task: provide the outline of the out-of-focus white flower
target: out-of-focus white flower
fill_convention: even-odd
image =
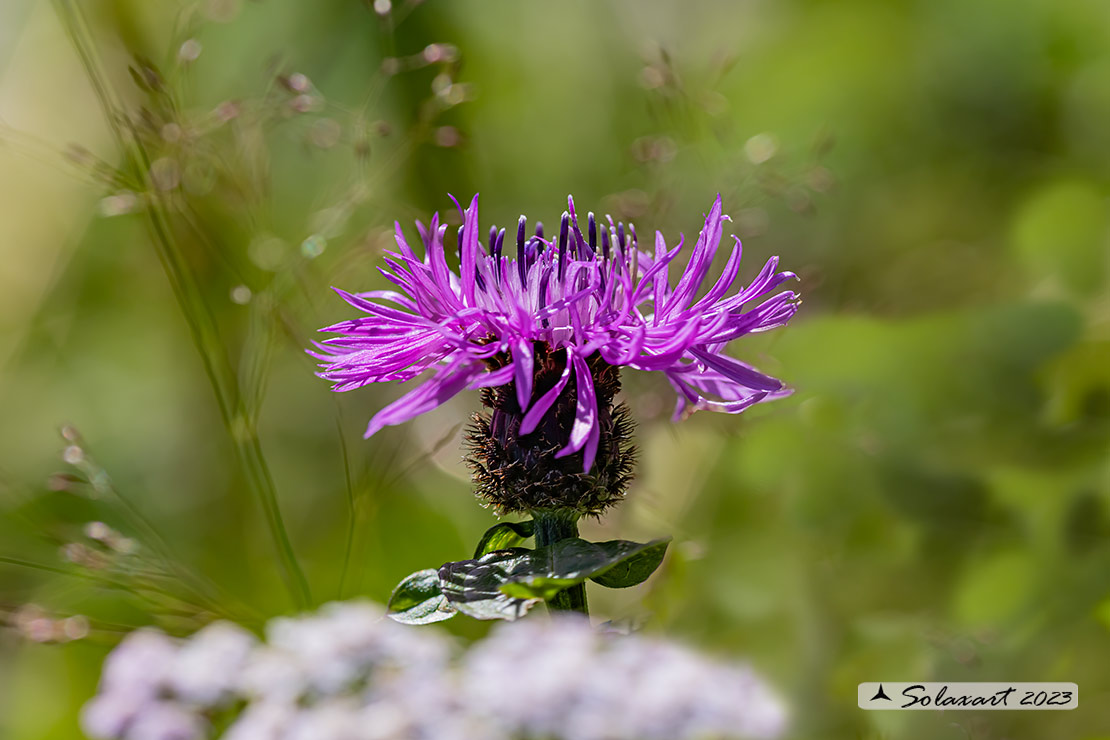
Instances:
[[[295,656],[284,651],[267,646],[261,646],[250,655],[237,679],[237,686],[242,695],[252,700],[272,702],[293,702],[307,690],[307,680],[299,662]]]
[[[203,722],[198,716],[171,702],[161,700],[162,695],[168,692],[170,676],[179,653],[179,645],[159,631],[143,629],[130,633],[106,659],[100,683],[100,693],[84,707],[81,716],[82,727],[89,736],[101,738],[120,738],[124,740],[198,740],[206,736]]]
[[[113,693],[101,693],[85,704],[81,711],[80,722],[85,733],[94,738],[118,738],[123,737],[125,730],[142,709],[148,698],[138,694],[121,691]]]
[[[327,700],[306,708],[297,714],[284,736],[284,740],[320,740],[324,738],[331,740],[364,740],[368,734],[365,730],[359,712],[359,703],[353,698],[347,699]]]
[[[246,706],[222,736],[224,740],[508,740],[512,738],[549,738],[553,740],[678,740],[682,738],[774,738],[784,731],[786,716],[782,704],[750,668],[711,661],[683,647],[645,637],[598,634],[584,618],[530,619],[502,626],[460,656],[438,630],[407,627],[384,619],[381,608],[366,603],[334,603],[306,616],[271,620],[265,644],[235,625],[215,623],[182,642],[149,630],[131,634],[106,661],[100,694],[86,705],[81,719],[88,735],[109,740],[197,740],[212,737],[208,720],[241,700]]]
[[[718,664],[682,647],[639,636],[598,635],[584,618],[565,616],[549,621],[527,620],[502,627],[472,649],[463,660],[460,681],[470,707],[481,708],[514,730],[530,736],[565,738],[569,740],[660,739],[715,737],[773,738],[785,731],[786,719],[785,707],[749,667]]]
[[[588,676],[595,662],[597,638],[588,627],[588,620],[570,618],[556,622],[525,620],[514,624],[515,629],[499,629],[491,637],[473,647],[463,663],[464,676],[461,683],[469,705],[481,708],[511,728],[523,728],[528,734],[542,737],[557,736],[567,721],[567,715],[581,704],[581,694],[587,688],[579,679]],[[578,630],[579,620],[585,626]]]
[[[166,679],[170,689],[183,701],[202,706],[218,705],[231,696],[236,680],[257,642],[253,635],[238,626],[225,622],[218,622],[207,626],[185,643],[177,653],[167,673]]]
[[[438,633],[413,631],[383,618],[383,609],[366,603],[335,603],[326,604],[316,615],[272,620],[266,631],[270,647],[297,669],[305,688],[324,695],[335,694],[364,677],[368,671],[383,665],[404,666],[406,670],[442,670],[450,657],[450,651]],[[272,654],[266,662],[276,664],[279,660]]]
[[[207,736],[207,725],[199,716],[172,702],[166,701],[157,701],[146,705],[129,726],[124,736],[125,740],[201,740]]]
[[[168,670],[177,652],[177,645],[168,637],[159,631],[143,629],[133,632],[124,639],[105,661],[101,679],[101,691],[105,693],[125,693],[140,697],[154,696],[162,689]]]
[[[286,730],[296,717],[299,711],[297,705],[271,701],[263,701],[251,703],[228,729],[222,740],[284,740]]]

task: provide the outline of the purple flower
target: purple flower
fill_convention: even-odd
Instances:
[[[365,436],[436,408],[465,389],[512,388],[520,435],[531,435],[573,388],[573,417],[556,458],[581,452],[583,470],[590,472],[603,442],[609,399],[600,398],[594,381],[608,367],[662,372],[677,392],[676,420],[687,410],[706,409],[736,414],[754,404],[790,394],[782,382],[722,353],[727,343],[742,336],[783,326],[799,307],[799,296],[788,289],[766,297],[795,274],[777,271],[778,257],[771,258],[751,283],[737,287],[742,248],[736,237],[722,274],[702,293],[721,241],[723,220],[720,195],[714,203],[685,268],[673,285],[668,273],[683,244],[670,248],[659,231],[652,250],[641,250],[632,225],[599,225],[591,213],[583,236],[571,198],[557,239],[545,240],[540,223],[529,237],[523,215],[517,229],[515,258],[503,251],[505,231],[491,228],[487,244],[480,238],[477,195],[464,214],[459,236],[459,272],[449,267],[443,242],[447,228],[434,216],[429,227],[416,223],[425,248],[423,257],[417,256],[396,224],[397,252],[389,252],[382,273],[400,289],[352,294],[336,289],[342,298],[367,315],[322,329],[340,335],[322,341],[311,354],[322,361],[320,376],[334,383],[334,391],[347,391],[375,382],[412,380],[431,369],[430,378],[373,416]]]

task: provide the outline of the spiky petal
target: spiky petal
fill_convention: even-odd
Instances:
[[[581,457],[583,470],[589,473],[602,446],[602,420],[591,367],[597,364],[663,373],[677,392],[676,419],[688,410],[707,409],[732,413],[790,393],[782,382],[722,353],[727,343],[744,335],[783,326],[801,303],[794,291],[773,292],[795,274],[777,270],[778,258],[771,258],[752,282],[738,285],[741,247],[736,237],[722,274],[702,293],[721,243],[724,220],[720,195],[713,203],[688,262],[673,286],[668,274],[683,242],[671,248],[657,231],[653,251],[641,250],[631,224],[602,226],[601,250],[597,249],[596,218],[588,217],[588,239],[581,232],[571,198],[557,239],[548,241],[538,225],[534,236],[526,236],[526,218],[518,224],[516,257],[505,254],[500,247],[503,237],[490,232],[492,248],[482,245],[477,194],[461,215],[458,273],[448,267],[444,242],[446,228],[435,215],[428,227],[418,223],[425,255],[417,256],[396,224],[397,251],[388,253],[382,274],[399,289],[354,294],[336,290],[342,298],[366,315],[322,329],[338,335],[319,342],[310,353],[321,361],[320,376],[333,382],[335,391],[346,391],[376,382],[412,380],[429,370],[432,376],[372,417],[365,436],[433,409],[466,389],[510,387],[520,414],[520,434],[531,434],[570,385],[574,393],[574,420],[556,455]],[[536,346],[562,361],[555,384],[542,389],[534,383]]]

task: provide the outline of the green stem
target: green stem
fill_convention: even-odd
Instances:
[[[577,537],[579,533],[577,521],[580,515],[571,510],[536,510],[532,512],[535,526],[534,536],[537,549],[565,539]],[[589,615],[585,584],[581,583],[563,590],[547,601],[549,612],[572,611]]]

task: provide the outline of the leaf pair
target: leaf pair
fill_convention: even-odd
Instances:
[[[400,623],[423,624],[444,620],[459,612],[475,618],[514,620],[522,616],[540,600],[548,600],[564,589],[591,580],[609,588],[624,588],[643,583],[661,563],[670,538],[641,543],[618,540],[594,543],[577,538],[568,538],[534,550],[515,546],[532,534],[532,522],[499,524],[487,532],[478,546],[475,559],[444,564],[438,571],[430,569],[419,571],[404,579],[395,590],[389,602],[389,616]]]

